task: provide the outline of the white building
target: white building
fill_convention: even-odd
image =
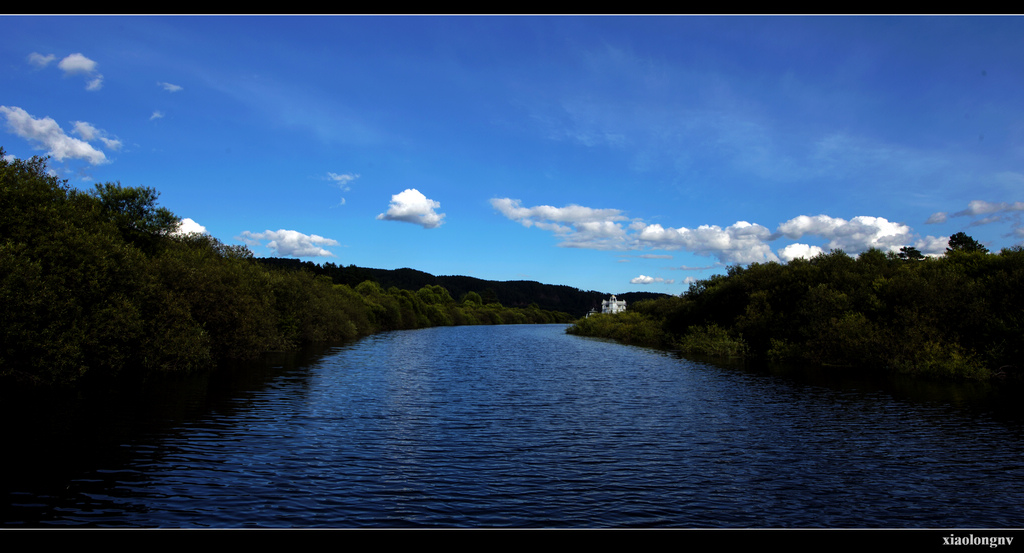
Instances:
[[[615,295],[611,295],[610,299],[602,301],[602,313],[615,314],[626,310],[626,300],[618,300]]]

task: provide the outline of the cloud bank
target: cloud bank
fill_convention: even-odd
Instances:
[[[720,262],[728,264],[743,264],[778,260],[766,242],[771,236],[771,232],[763,226],[743,221],[739,221],[723,229],[716,225],[702,225],[694,229],[684,228],[665,228],[658,224],[645,225],[636,236],[642,246],[669,250],[682,249],[700,255],[717,257]]]
[[[437,213],[433,210],[440,208],[440,203],[427,198],[416,189],[407,189],[400,193],[393,195],[387,212],[379,214],[376,218],[380,220],[388,220],[408,222],[422,226],[427,229],[439,227],[443,222],[444,213]]]
[[[880,217],[860,216],[847,220],[824,215],[810,216],[802,215],[779,224],[774,232],[762,225],[740,220],[724,228],[717,225],[701,225],[695,228],[680,227],[674,228],[628,218],[619,209],[596,209],[573,204],[562,208],[548,206],[524,207],[518,199],[494,198],[491,203],[502,215],[527,227],[534,227],[554,233],[561,241],[558,246],[610,250],[683,250],[699,255],[713,257],[721,264],[744,264],[812,257],[825,251],[822,247],[800,243],[790,244],[774,252],[770,244],[783,237],[794,240],[814,236],[827,240],[827,249],[841,249],[853,255],[875,247],[884,251],[897,251],[902,246],[913,245],[925,253],[941,253],[945,247],[947,237],[916,238],[909,226]],[[641,274],[633,283],[659,282]]]
[[[896,251],[902,246],[910,244],[913,240],[912,229],[907,225],[891,222],[881,217],[859,216],[848,220],[821,215],[812,217],[802,215],[780,224],[777,231],[790,239],[799,239],[806,235],[815,235],[828,239],[828,249],[841,249],[848,252],[861,252],[873,247],[886,251]]]
[[[336,246],[340,245],[337,241],[317,235],[308,235],[292,230],[281,229],[276,231],[267,230],[261,233],[255,233],[245,230],[237,239],[244,241],[248,246],[259,246],[264,241],[269,241],[265,246],[272,251],[275,255],[289,257],[334,257],[333,253],[320,246]]]

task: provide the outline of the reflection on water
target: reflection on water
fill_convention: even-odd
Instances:
[[[73,397],[31,407],[5,400],[4,416],[18,423],[8,430],[3,519],[5,526],[273,527],[479,527],[1022,527],[1020,480],[1024,475],[1022,418],[990,407],[996,397],[988,387],[932,386],[924,400],[917,384],[880,385],[819,374],[772,374],[688,361],[668,353],[565,335],[561,325],[538,326],[450,327],[380,334],[303,359],[281,359],[274,368],[246,371],[241,379],[199,378],[176,383],[146,397],[107,397],[99,405]]]

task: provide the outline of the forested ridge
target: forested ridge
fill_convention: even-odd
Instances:
[[[179,217],[157,204],[158,193],[150,188],[106,183],[82,192],[46,172],[45,159],[8,160],[0,147],[0,381],[6,384],[67,385],[207,370],[229,361],[254,359],[267,352],[292,350],[302,343],[350,339],[381,331],[445,325],[571,322],[573,316],[531,305],[511,309],[469,290],[457,299],[437,283],[410,289],[383,286],[369,277],[356,284],[335,283],[331,277],[303,266],[277,267],[256,261],[246,247],[226,245],[206,234],[179,235]]]
[[[565,285],[555,285],[523,280],[503,281],[486,280],[467,276],[436,275],[409,268],[385,269],[338,265],[331,262],[320,264],[293,258],[257,258],[257,261],[271,266],[301,268],[317,274],[330,277],[335,284],[347,284],[353,286],[370,279],[385,288],[393,287],[413,290],[432,285],[442,286],[455,298],[464,298],[470,291],[480,295],[484,303],[499,303],[505,306],[525,308],[534,304],[541,309],[566,312],[575,317],[581,317],[592,309],[600,309],[602,301],[608,298],[609,294],[593,290],[587,291]],[[617,297],[630,303],[646,299],[656,299],[666,294],[646,292],[619,293]]]
[[[952,379],[1018,378],[1024,352],[1024,249],[1019,245],[993,253],[965,233],[952,235],[944,256],[928,258],[909,245],[897,253],[872,249],[854,257],[837,250],[808,259],[728,267],[727,273],[693,283],[682,296],[635,303],[624,314],[595,316],[579,320],[569,331],[576,334],[613,338],[628,343],[670,348],[696,354],[887,371],[922,377]]]

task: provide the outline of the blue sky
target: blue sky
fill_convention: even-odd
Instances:
[[[888,250],[911,244],[926,253],[942,253],[949,235],[963,231],[995,250],[1024,242],[1024,18],[1010,17],[48,17],[0,16],[0,145],[12,156],[50,155],[52,169],[79,189],[109,181],[158,189],[161,204],[227,244],[248,244],[256,256],[293,256],[320,263],[420,270],[498,280],[527,279],[613,293],[641,290],[681,294],[692,280],[724,272],[727,265],[790,259],[838,247],[854,255],[872,246]]]

